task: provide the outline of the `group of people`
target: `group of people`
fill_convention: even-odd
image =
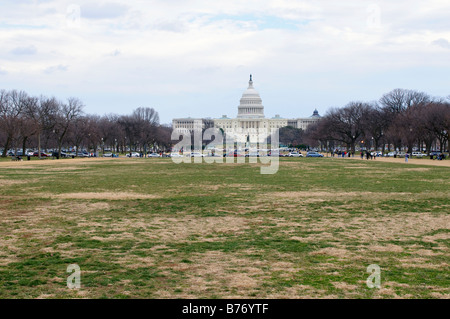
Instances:
[[[332,150],[331,153],[331,157],[335,157],[336,154],[337,156],[338,157],[354,157],[354,152],[341,151],[336,149],[337,150]]]
[[[361,151],[360,153],[361,159],[364,159],[364,155],[365,155],[367,160],[369,160],[369,157],[372,161],[372,159],[376,159],[376,156],[375,156],[370,152],[366,150],[367,151]]]
[[[440,160],[444,160],[445,158],[445,154],[444,154],[441,152],[440,154],[436,155],[435,154],[436,158],[435,159]],[[431,155],[430,154],[430,159],[434,159],[434,156],[434,155]]]

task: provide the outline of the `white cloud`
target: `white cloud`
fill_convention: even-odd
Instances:
[[[89,1],[49,0],[45,1],[5,1],[0,12],[0,65],[9,73],[3,74],[0,85],[24,85],[34,91],[45,89],[63,93],[62,83],[70,83],[71,95],[102,96],[107,100],[108,91],[118,93],[125,99],[129,96],[139,96],[147,102],[159,101],[161,117],[164,122],[189,110],[203,112],[203,116],[214,116],[215,111],[211,106],[204,110],[200,104],[186,97],[213,96],[211,103],[228,108],[227,115],[233,113],[249,73],[255,73],[255,84],[267,99],[266,108],[278,108],[280,113],[298,112],[308,116],[312,107],[340,103],[336,92],[352,92],[352,87],[362,84],[361,77],[367,80],[367,92],[378,92],[389,88],[380,74],[385,74],[397,88],[405,79],[404,75],[412,70],[437,68],[448,70],[450,66],[446,50],[450,36],[450,4],[446,1],[368,1],[352,0],[338,3],[320,0],[290,1],[286,0],[210,1],[189,0],[153,1],[132,1],[118,0],[93,2]],[[430,86],[419,73],[413,80],[415,88],[427,91]],[[79,17],[76,10],[68,11],[75,3],[79,8]],[[438,91],[450,83],[444,79]],[[375,93],[366,97],[371,100],[377,98]],[[43,71],[48,74],[44,79],[40,78]],[[349,93],[348,100],[354,99]]]
[[[111,19],[118,18],[125,15],[129,8],[127,5],[122,4],[113,2],[99,3],[94,3],[90,2],[80,6],[81,10],[81,17],[89,19]]]
[[[37,53],[37,49],[34,45],[30,45],[30,46],[21,47],[17,47],[12,50],[11,53],[15,55],[33,55]]]
[[[445,49],[450,49],[450,42],[448,40],[441,38],[439,39],[438,39],[432,42],[432,44],[439,46]]]
[[[68,70],[68,66],[64,65],[56,65],[54,66],[50,66],[44,69],[44,73],[49,74],[51,74],[57,72],[64,72]]]

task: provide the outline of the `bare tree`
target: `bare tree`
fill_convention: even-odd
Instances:
[[[426,93],[412,90],[400,89],[395,89],[390,92],[383,95],[380,100],[380,104],[389,111],[394,114],[402,113],[404,111],[409,107],[413,105],[423,104],[427,103],[431,101],[431,97]]]
[[[171,145],[171,138],[172,128],[169,126],[161,125],[156,128],[156,138],[155,140],[159,147],[163,149],[164,150],[170,149]]]
[[[28,99],[28,95],[22,91],[18,91],[14,90],[10,91],[0,90],[0,128],[5,132],[6,136],[5,148],[3,152],[2,157],[7,157],[7,152],[11,145],[17,146],[16,144],[18,140],[20,135],[21,117]]]
[[[369,104],[362,102],[351,102],[343,108],[338,109],[336,108],[330,110],[326,116],[331,134],[330,134],[334,140],[347,144],[347,150],[351,150],[355,153],[355,143],[363,133],[364,125],[363,119],[366,117],[368,112],[371,108]]]
[[[102,152],[104,152],[104,145],[111,147],[116,152],[118,152],[117,147],[119,142],[123,139],[124,135],[122,127],[118,123],[119,116],[114,114],[111,114],[103,116],[99,119],[99,125],[98,127],[102,142]]]
[[[29,118],[35,131],[33,133],[37,135],[38,147],[38,155],[40,159],[41,155],[41,137],[44,131],[52,131],[54,126],[58,110],[58,102],[55,97],[49,98],[41,96],[38,98],[32,98],[26,106],[25,113],[27,118]]]
[[[63,142],[71,123],[77,119],[82,113],[82,110],[84,106],[80,100],[76,98],[69,98],[67,103],[59,103],[58,113],[57,114],[55,124],[53,131],[57,139],[58,145],[58,157],[61,157],[61,153],[62,147]]]
[[[438,139],[440,146],[440,151],[445,151],[445,146],[449,143],[450,125],[450,103],[438,103],[434,102],[427,105],[426,115],[423,116],[426,118],[426,123],[427,130],[433,134]]]
[[[139,129],[139,125],[134,117],[132,116],[127,115],[119,116],[118,123],[122,129],[125,133],[124,140],[124,145],[128,145],[129,148],[131,152],[131,150],[135,150],[135,148],[138,143],[140,130]]]
[[[136,132],[139,138],[140,144],[143,148],[146,157],[147,152],[147,148],[154,145],[157,140],[157,128],[159,125],[159,117],[158,113],[152,108],[141,108],[134,109],[132,116],[134,120],[134,124],[136,128]]]
[[[372,104],[365,114],[362,120],[363,132],[366,141],[373,140],[374,144],[373,146],[375,150],[378,150],[380,142],[384,137],[389,126],[389,113],[384,109],[380,107],[376,104]],[[383,152],[384,150],[384,142],[383,144]]]
[[[89,121],[88,117],[84,116],[79,117],[74,119],[70,124],[68,131],[68,136],[67,140],[75,147],[76,151],[76,157],[78,157],[78,152],[81,148],[88,140],[88,127]]]
[[[100,116],[96,115],[89,115],[85,118],[87,118],[86,129],[87,138],[87,142],[89,150],[92,150],[93,154],[93,156],[97,156],[97,152],[98,148],[101,138],[101,133],[99,128],[101,119]]]
[[[280,143],[282,143],[288,145],[289,147],[302,145],[303,141],[303,137],[304,133],[302,129],[295,128],[291,126],[287,126],[287,127],[280,128],[279,133],[279,137]]]

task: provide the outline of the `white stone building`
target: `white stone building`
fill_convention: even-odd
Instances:
[[[321,118],[316,109],[312,116],[307,118],[300,118],[290,119],[282,118],[278,115],[272,118],[266,118],[264,114],[264,107],[260,96],[253,86],[252,75],[250,76],[249,86],[242,96],[238,108],[238,113],[236,118],[229,118],[225,115],[218,119],[200,118],[195,119],[189,118],[183,118],[173,119],[173,129],[178,129],[182,131],[191,132],[214,126],[223,130],[228,134],[234,135],[236,141],[254,141],[257,137],[257,133],[268,132],[269,135],[272,129],[290,126],[304,130],[310,125],[317,122]]]

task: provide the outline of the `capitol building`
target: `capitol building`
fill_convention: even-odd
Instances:
[[[319,121],[321,117],[316,109],[311,117],[305,118],[286,119],[276,115],[272,118],[266,118],[264,114],[264,107],[262,104],[262,100],[259,94],[255,89],[253,85],[252,75],[251,74],[247,90],[242,95],[238,109],[238,113],[236,118],[229,118],[225,115],[218,119],[204,118],[181,118],[173,119],[172,124],[172,128],[181,131],[192,133],[192,132],[213,127],[221,129],[229,135],[233,135],[236,140],[244,141],[251,140],[262,132],[268,132],[268,136],[271,130],[288,126],[305,130],[310,125]]]

